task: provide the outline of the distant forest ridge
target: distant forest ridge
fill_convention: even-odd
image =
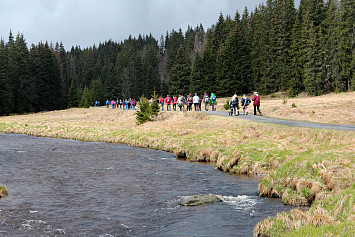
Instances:
[[[236,12],[234,17],[220,15],[217,22],[206,31],[202,25],[193,28],[189,26],[185,33],[181,29],[168,32],[158,40],[151,36],[130,37],[122,42],[109,41],[83,49],[77,46],[66,52],[61,42],[54,45],[41,42],[28,48],[23,35],[19,33],[15,38],[10,31],[8,42],[1,40],[0,45],[0,115],[62,109],[73,107],[87,107],[97,100],[102,104],[108,99],[138,98],[143,95],[150,98],[154,91],[160,96],[212,92],[221,97],[257,91],[261,94],[268,94],[280,91],[287,91],[291,97],[304,91],[311,95],[320,95],[324,93],[354,90],[355,86],[354,66],[355,62],[354,33],[355,0],[301,0],[297,10],[293,0],[268,0],[250,13],[247,9],[242,13]]]

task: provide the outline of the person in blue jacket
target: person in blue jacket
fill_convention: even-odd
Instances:
[[[242,100],[241,98],[241,104],[243,108],[243,113],[244,115],[248,115],[248,106],[251,102],[251,100],[249,98],[248,99],[244,93]]]
[[[110,103],[108,99],[107,98],[106,105],[108,109],[110,104]]]

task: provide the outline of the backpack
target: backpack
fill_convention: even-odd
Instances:
[[[170,98],[167,98],[167,103],[170,103],[171,102]]]
[[[237,97],[232,101],[232,104],[236,105],[236,103],[237,105],[239,101]]]
[[[204,97],[204,102],[207,103],[209,102],[209,97],[207,96]]]
[[[211,98],[212,102],[215,102],[216,100],[216,96],[214,94]]]

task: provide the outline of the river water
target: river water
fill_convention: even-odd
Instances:
[[[0,134],[0,184],[7,188],[9,195],[0,200],[0,236],[251,236],[255,224],[269,216],[274,216],[279,212],[286,211],[291,208],[283,205],[279,199],[261,198],[257,196],[258,177],[236,176],[215,170],[212,165],[176,160],[173,154],[160,151],[132,147],[119,144],[97,143],[57,139],[33,137],[25,135],[7,134]],[[224,201],[217,204],[193,207],[179,206],[179,198],[196,194],[216,194],[224,196]]]

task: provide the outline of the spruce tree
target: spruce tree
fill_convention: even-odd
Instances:
[[[0,42],[0,116],[4,115],[8,115],[12,112],[11,111],[10,105],[12,96],[11,95],[11,90],[7,74],[7,59],[8,57],[7,52],[7,48],[5,47],[5,43],[2,39]]]
[[[72,79],[70,86],[68,94],[68,99],[67,97],[68,104],[68,108],[78,107],[80,102],[79,100],[79,96],[77,92],[77,89],[73,80]],[[105,101],[100,101],[103,102]]]
[[[297,95],[304,89],[303,84],[303,66],[304,66],[301,59],[301,27],[300,20],[299,16],[297,16],[292,30],[292,39],[290,49],[290,63],[289,70],[290,74],[289,89],[289,97],[293,97]]]
[[[339,43],[340,63],[342,80],[346,82],[348,90],[355,90],[355,77],[354,73],[355,63],[355,30],[354,26],[355,22],[355,2],[352,0],[341,0],[341,4],[339,8],[339,16],[340,20],[339,29]]]
[[[84,108],[89,108],[91,103],[90,104],[91,99],[91,95],[90,91],[87,86],[85,86],[82,94],[80,102],[79,107]]]
[[[190,77],[190,91],[193,93],[198,93],[201,95],[203,92],[204,94],[204,87],[203,80],[204,82],[203,67],[203,62],[201,57],[199,53],[197,52],[195,56],[193,65]]]
[[[311,25],[307,47],[308,51],[306,55],[306,60],[304,72],[305,73],[304,86],[307,93],[314,96],[320,95],[323,93],[324,83],[323,77],[324,69],[323,59],[324,55],[322,49],[321,41],[320,32],[317,31],[317,27],[314,27],[312,23]]]
[[[185,94],[189,93],[190,85],[190,74],[191,72],[190,65],[186,56],[185,53],[183,46],[181,45],[179,49],[173,66],[171,70],[169,75],[170,79],[170,88],[169,90],[171,95]]]

